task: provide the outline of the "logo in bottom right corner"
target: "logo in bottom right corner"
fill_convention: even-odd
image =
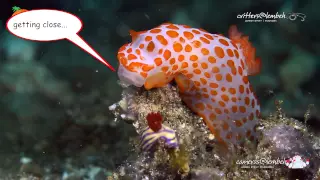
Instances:
[[[310,162],[310,160],[306,158],[302,158],[300,155],[296,155],[291,158],[285,160],[285,164],[288,168],[293,169],[302,169],[308,166]]]

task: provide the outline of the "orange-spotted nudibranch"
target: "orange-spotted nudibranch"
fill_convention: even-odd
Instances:
[[[216,139],[225,144],[230,142],[237,145],[245,139],[256,140],[256,134],[255,127],[258,121],[260,114],[260,106],[252,87],[247,77],[253,75],[260,73],[261,64],[260,59],[255,57],[255,49],[251,44],[246,36],[244,36],[237,30],[236,26],[231,26],[229,33],[229,38],[219,34],[211,34],[201,29],[192,28],[188,26],[166,23],[149,30],[140,32],[130,31],[132,38],[132,42],[124,45],[119,49],[118,56],[119,64],[118,75],[120,80],[139,87],[143,86],[148,90],[152,88],[162,87],[166,85],[174,79],[178,86],[182,99],[187,105],[191,109],[203,118],[210,131],[214,134]]]

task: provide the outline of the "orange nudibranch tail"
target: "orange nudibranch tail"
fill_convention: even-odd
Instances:
[[[261,72],[261,60],[260,58],[256,58],[256,50],[249,41],[249,37],[247,36],[243,36],[243,34],[237,30],[239,29],[234,25],[231,25],[229,29],[229,38],[236,44],[240,44],[240,50],[241,48],[244,56],[245,56],[245,60],[248,67],[248,75],[255,75]]]

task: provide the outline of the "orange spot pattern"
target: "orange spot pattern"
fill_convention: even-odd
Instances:
[[[181,74],[185,80],[181,81],[177,81],[178,87],[183,87],[180,92],[182,99],[190,108],[201,116],[210,130],[220,142],[224,144],[229,142],[236,143],[245,137],[255,141],[255,131],[254,127],[260,115],[260,107],[249,81],[247,74],[247,62],[240,46],[237,45],[238,42],[229,39],[219,34],[211,34],[201,29],[197,29],[184,25],[166,23],[148,31],[138,32],[134,34],[143,38],[134,38],[138,41],[134,47],[132,43],[124,45],[120,48],[117,56],[121,65],[125,67],[128,71],[133,72],[144,78],[148,77],[149,73],[164,72],[168,76],[167,79],[173,79],[177,74]],[[243,128],[245,123],[251,123],[246,129]],[[233,128],[242,128],[241,133]]]

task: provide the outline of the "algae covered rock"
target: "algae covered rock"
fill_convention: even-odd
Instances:
[[[140,150],[139,143],[139,136],[132,139],[132,155],[120,169],[122,173],[119,177],[139,177],[143,179],[172,179],[176,178],[181,179],[253,179],[289,179],[295,176],[303,176],[308,179],[314,178],[319,168],[319,155],[314,145],[318,137],[312,134],[304,124],[285,116],[280,107],[276,107],[277,111],[271,115],[261,120],[257,130],[261,135],[260,139],[257,146],[250,144],[243,147],[239,147],[231,146],[227,151],[220,146],[199,117],[187,108],[181,100],[176,87],[171,84],[165,87],[146,91],[140,88],[125,87],[122,96],[122,100],[115,104],[110,106],[110,110],[114,113],[117,119],[124,119],[135,127],[138,134],[140,134],[143,128],[147,127],[146,115],[151,112],[159,112],[163,115],[165,124],[175,130],[179,138],[183,156],[187,157],[190,169],[189,173],[182,176],[177,168],[173,165],[169,154],[161,149],[151,155]],[[306,158],[310,158],[310,165],[304,169],[296,171],[291,169],[285,164],[285,160],[295,155],[299,155]],[[260,164],[250,164],[250,162],[260,162]],[[246,166],[238,162],[247,162]],[[278,163],[272,163],[273,161],[279,159]]]

